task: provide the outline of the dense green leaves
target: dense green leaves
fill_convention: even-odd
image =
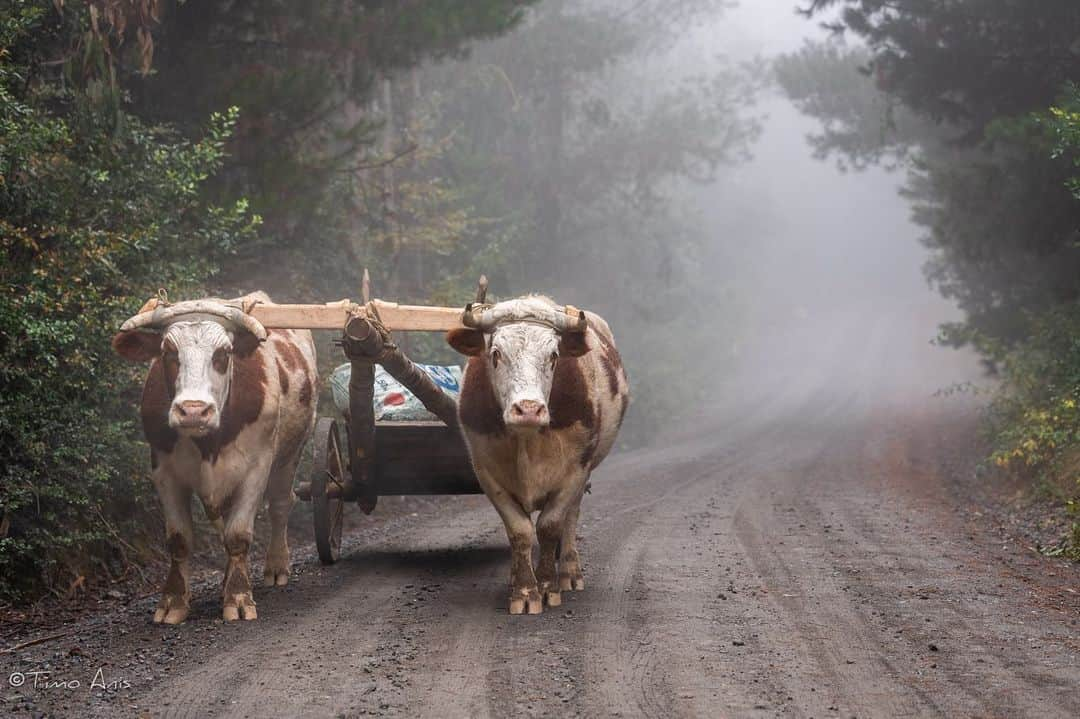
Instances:
[[[1050,109],[1049,117],[1045,121],[1050,128],[1054,139],[1053,157],[1071,162],[1073,169],[1073,175],[1066,183],[1076,198],[1080,200],[1080,86],[1069,82],[1060,104]]]
[[[251,235],[257,222],[242,203],[210,207],[200,199],[200,187],[220,166],[236,114],[212,116],[204,140],[191,142],[115,109],[40,64],[41,52],[67,47],[81,36],[77,17],[58,20],[52,2],[7,3],[0,13],[0,241],[4,261],[0,268],[0,529],[0,593],[7,595],[94,571],[118,572],[119,543],[102,541],[120,525],[142,517],[148,506],[144,456],[132,420],[141,368],[124,366],[108,345],[118,321],[161,286],[196,293],[222,257]]]

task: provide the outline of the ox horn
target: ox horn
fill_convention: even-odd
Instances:
[[[462,324],[469,328],[489,332],[501,324],[515,322],[532,322],[548,325],[560,333],[583,333],[588,329],[586,313],[568,304],[564,309],[553,308],[544,312],[530,310],[528,314],[517,313],[512,306],[477,307],[471,303],[465,307],[461,320]]]
[[[468,303],[461,317],[461,321],[464,326],[471,329],[478,329],[486,332],[491,330],[495,323],[491,313],[491,308],[482,307],[474,307],[474,303]]]
[[[267,331],[259,321],[239,308],[212,300],[191,300],[168,305],[160,304],[148,311],[144,311],[130,318],[122,324],[121,331],[144,329],[161,329],[177,321],[207,319],[238,329],[249,332],[261,341],[267,339]]]
[[[588,327],[588,322],[585,312],[577,308],[567,304],[562,311],[553,311],[553,323],[557,331],[561,332],[578,333],[584,333]]]

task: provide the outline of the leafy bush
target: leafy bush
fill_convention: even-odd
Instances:
[[[71,55],[91,61],[96,57],[85,8],[74,8],[59,17],[51,2],[6,2],[0,10],[0,246],[4,257],[0,270],[0,577],[0,599],[48,588],[54,591],[83,575],[121,572],[144,527],[150,486],[133,413],[143,368],[126,365],[113,355],[108,344],[119,320],[160,287],[193,294],[210,275],[216,259],[250,236],[256,223],[242,202],[229,207],[208,207],[200,197],[200,185],[220,167],[236,112],[212,117],[206,139],[191,144],[162,127],[149,126],[123,111],[117,90],[97,73],[84,72],[71,61],[54,75],[42,61],[48,51],[83,43],[85,52]]]
[[[1059,309],[1035,321],[1031,339],[1003,357],[1004,389],[993,404],[992,426],[997,448],[992,458],[997,465],[1037,473],[1067,474],[1071,480],[1080,478],[1080,465],[1075,454],[1080,446],[1080,305]]]
[[[993,459],[997,466],[1052,481],[1070,494],[1080,495],[1080,429],[1080,302],[1056,308],[1032,319],[1027,340],[1009,352],[998,352],[1005,380],[1002,390],[990,409],[990,427],[995,446]],[[1080,201],[1080,89],[1070,84],[1061,103],[1036,120],[1047,126],[1057,141],[1052,156],[1071,163],[1078,175],[1069,181],[1069,186]],[[1080,561],[1080,523],[1074,523],[1072,535],[1059,551]],[[1080,511],[1078,496],[1067,497],[1069,511]]]
[[[1056,138],[1057,142],[1054,152],[1054,158],[1068,158],[1078,174],[1067,182],[1076,199],[1080,200],[1080,86],[1070,83],[1066,88],[1063,99],[1059,106],[1051,108],[1048,123]]]

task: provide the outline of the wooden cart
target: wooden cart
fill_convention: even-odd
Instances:
[[[461,308],[406,306],[368,298],[366,271],[363,305],[346,300],[324,305],[256,305],[247,311],[268,329],[340,329],[343,335],[339,343],[351,365],[349,405],[343,432],[335,418],[319,417],[314,434],[314,459],[310,480],[299,484],[296,496],[312,503],[315,537],[320,561],[332,565],[339,557],[345,504],[355,502],[368,514],[375,508],[379,495],[407,495],[476,494],[482,491],[475,477],[458,424],[456,402],[423,372],[393,343],[391,331],[444,331],[460,326]],[[375,421],[373,404],[374,378],[376,363],[408,388],[439,421]],[[478,299],[482,301],[487,283],[482,279]]]

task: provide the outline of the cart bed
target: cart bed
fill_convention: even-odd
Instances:
[[[446,494],[477,494],[483,492],[472,472],[467,450],[459,432],[440,421],[376,421],[375,426],[375,450],[372,477],[375,495],[393,495]]]

